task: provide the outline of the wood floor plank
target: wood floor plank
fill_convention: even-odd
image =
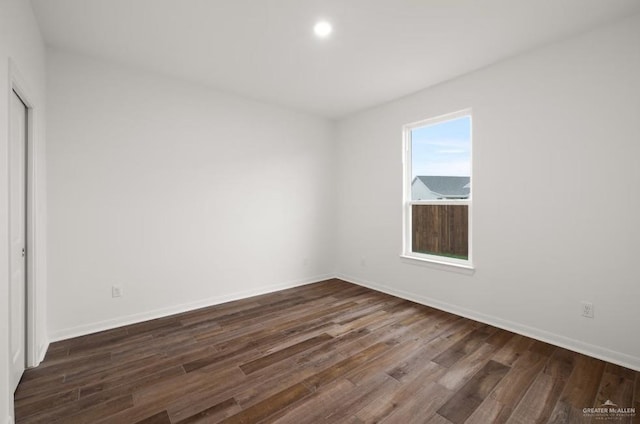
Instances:
[[[340,362],[330,367],[325,369],[310,377],[303,381],[306,385],[314,390],[340,377],[348,374],[390,349],[392,345],[385,342],[381,342],[375,344]]]
[[[590,407],[594,404],[599,385],[604,372],[605,364],[603,361],[581,355],[577,355],[576,360],[576,364],[549,419],[549,423],[557,424],[555,423],[575,422],[579,423],[586,422],[591,422],[590,418],[586,418],[582,410],[586,407]]]
[[[163,411],[159,413],[144,419],[138,421],[134,424],[171,424],[171,421],[168,415],[167,411]]]
[[[173,421],[179,424],[192,424],[206,422],[214,422],[219,421],[239,413],[242,410],[233,397],[214,405],[204,410],[179,421]]]
[[[93,404],[75,403],[73,408],[65,408],[33,415],[19,421],[20,422],[31,424],[45,424],[56,423],[83,424],[95,422],[101,417],[111,415],[133,406],[133,400],[131,395],[112,397],[101,402]]]
[[[533,352],[545,357],[548,357],[555,351],[556,347],[548,343],[543,342],[538,340],[533,340],[529,347],[529,351]]]
[[[422,424],[452,396],[452,392],[444,387],[434,382],[427,382],[416,388],[417,390],[412,393],[411,398],[412,402],[403,402],[387,416],[380,421],[380,423],[389,424],[399,423],[408,424]]]
[[[409,376],[421,369],[424,364],[429,362],[469,334],[473,329],[469,321],[462,319],[451,322],[448,331],[443,329],[443,334],[429,341],[422,347],[414,352],[412,356],[405,361],[389,367],[387,373],[398,380],[403,381],[405,376]]]
[[[276,393],[284,387],[288,387],[304,380],[316,374],[319,370],[326,369],[344,360],[344,356],[337,352],[323,349],[294,358],[281,363],[277,368],[270,369],[269,372],[262,375],[253,374],[251,377],[255,377],[251,384],[241,390],[234,395],[239,404],[244,408],[248,407],[263,400]]]
[[[602,407],[612,402],[620,408],[633,408],[634,386],[635,375],[630,375],[627,370],[612,364],[606,364],[604,372],[598,389],[593,407]],[[633,417],[629,416],[621,416],[616,419],[622,424],[631,424]],[[628,377],[634,378],[634,380],[629,379]]]
[[[72,402],[79,398],[79,388],[75,388],[73,389],[59,392],[52,395],[41,397],[36,397],[32,399],[27,399],[27,401],[19,401],[15,402],[15,412],[14,414],[17,420],[21,420],[31,415],[35,414],[39,411],[52,409],[58,406]]]
[[[365,406],[355,414],[363,423],[377,423],[396,413],[395,411],[399,409],[403,410],[399,415],[410,413],[412,407],[406,404],[418,405],[418,398],[414,397],[416,393],[421,393],[430,382],[437,381],[438,378],[443,375],[446,369],[440,365],[432,362],[427,362],[423,368],[415,373],[407,376],[398,388],[387,396]],[[446,396],[452,393],[441,386],[431,388],[435,393],[442,395],[441,403],[433,402],[432,407],[440,406],[446,400]]]
[[[350,381],[358,385],[360,382],[380,373],[380,370],[384,370],[396,364],[405,362],[412,354],[422,346],[421,341],[412,340],[399,344],[393,347],[388,351],[379,356],[375,359],[369,362],[359,370],[348,377]]]
[[[243,424],[256,423],[265,419],[278,412],[286,409],[302,399],[310,395],[313,391],[305,384],[299,383],[284,390],[274,395],[269,398],[250,407],[237,414],[225,419],[221,422],[225,424]]]
[[[260,351],[251,344],[240,344],[239,346],[215,352],[211,352],[207,355],[203,355],[202,357],[185,362],[182,366],[187,373],[191,373],[204,368],[209,368],[212,366],[218,365],[229,359],[250,360],[260,356]]]
[[[495,399],[487,397],[471,414],[464,422],[467,424],[476,424],[499,423],[505,422],[505,411],[508,407]],[[511,415],[510,411],[506,412]]]
[[[438,414],[455,424],[459,424],[464,423],[475,410],[480,405],[493,389],[508,372],[510,368],[504,364],[491,360],[480,370],[451,398],[437,411]]]
[[[321,344],[329,340],[333,339],[333,337],[325,333],[315,337],[310,338],[304,341],[267,355],[262,357],[240,365],[240,369],[247,375],[273,364],[281,361],[301,352],[305,351]]]
[[[302,422],[325,423],[339,423],[344,422],[369,403],[375,401],[382,396],[391,392],[398,386],[398,382],[385,374],[381,373],[364,380],[356,385],[345,379],[339,379],[324,390],[317,391],[305,402],[282,416],[268,422],[297,424]],[[335,404],[340,404],[341,408],[335,408]]]
[[[44,366],[47,364],[57,360],[63,360],[67,357],[69,352],[69,348],[65,346],[55,346],[52,344],[47,351],[45,356],[40,366]]]
[[[498,348],[502,347],[512,339],[516,335],[513,333],[502,329],[498,329],[495,333],[485,340],[486,343],[496,346]]]
[[[150,387],[139,390],[134,393],[134,399],[137,405],[148,403],[158,404],[159,403],[165,405],[178,398],[192,396],[197,393],[218,392],[243,381],[247,378],[238,367],[231,367],[209,372],[200,372],[190,373],[167,380],[163,384]]]
[[[519,358],[490,394],[473,413],[466,422],[469,423],[484,423],[489,422],[496,423],[503,423],[507,421],[512,414],[514,409],[518,404],[529,388],[537,376],[542,370],[548,358],[539,354],[529,351]]]
[[[65,348],[70,349],[76,347],[99,342],[106,344],[114,342],[128,335],[126,327],[120,327],[98,332],[83,336],[76,337],[51,343],[49,349],[54,349]]]
[[[546,423],[550,416],[558,400],[575,365],[575,354],[565,349],[556,348],[553,353],[547,361],[542,371],[536,377],[529,388],[508,419],[507,423],[515,423],[522,424],[530,422],[541,423]]]
[[[524,352],[526,352],[534,341],[527,337],[520,335],[516,335],[512,338],[493,356],[493,361],[499,362],[507,366],[511,366]]]
[[[539,373],[524,396],[507,420],[508,424],[542,423],[546,423],[560,394],[562,387],[550,375],[543,373]],[[500,409],[494,412],[496,418],[501,412],[502,406],[498,404]],[[471,421],[479,424],[483,421]],[[489,420],[483,422],[490,422]]]
[[[437,414],[434,414],[425,421],[425,424],[453,424],[448,420],[440,415],[436,413]]]
[[[332,278],[320,283],[302,286],[53,343],[40,367],[27,370],[14,395],[16,424],[55,423],[118,424],[259,423],[432,423],[436,424],[588,422],[581,409],[611,401],[622,407],[640,407],[640,380],[638,372],[591,358],[494,327]]]
[[[491,354],[495,349],[495,347],[486,343],[483,343],[474,351],[470,353],[450,367],[443,377],[439,380],[439,384],[449,389],[454,391],[460,388],[480,370],[482,369],[489,360]]]
[[[223,392],[234,397],[244,407],[248,407],[273,395],[285,388],[295,384],[317,372],[317,370],[338,362],[344,358],[333,350],[319,346],[306,351],[302,352],[285,360],[250,374],[248,378]],[[174,402],[170,408],[170,416],[182,418],[207,408],[219,401],[225,400],[211,396],[220,391],[204,392],[198,395],[192,394],[187,398]],[[229,359],[241,363],[245,361],[237,361],[238,357]],[[210,366],[203,370],[209,370]]]
[[[371,376],[365,380],[360,380],[353,389],[339,397],[341,408],[335,408],[335,404],[331,409],[331,413],[326,417],[326,423],[345,422],[350,417],[354,416],[367,405],[378,402],[386,398],[398,390],[400,383],[383,372],[379,374]]]
[[[321,423],[326,422],[326,418],[331,412],[334,405],[341,401],[342,396],[346,393],[350,392],[356,385],[345,379],[339,379],[324,389],[310,394],[306,401],[287,411],[282,411],[279,415],[265,421],[281,424],[289,423],[294,424],[305,422]]]
[[[449,367],[456,363],[459,360],[480,347],[491,334],[487,330],[486,326],[483,328],[474,330],[467,336],[433,359],[433,361],[445,367]]]
[[[163,359],[163,354],[151,353],[143,356],[143,357],[121,363],[112,363],[98,368],[75,371],[65,374],[64,382],[65,386],[74,385],[83,385],[89,382],[100,382],[114,378],[121,374],[125,374],[136,370],[146,366],[150,363]]]
[[[160,384],[163,380],[185,374],[185,372],[182,366],[172,364],[168,362],[161,362],[157,365],[151,364],[148,366],[142,367],[123,374],[119,377],[113,377],[107,380],[102,381],[81,386],[79,397],[84,398],[99,392],[117,388],[125,391],[137,389],[149,385]]]
[[[123,410],[114,414],[106,415],[86,424],[113,424],[136,423],[155,416],[160,415],[165,411],[164,406],[159,404],[153,404],[135,405],[134,401],[134,406]]]
[[[61,361],[51,364],[51,361],[36,368],[26,370],[22,378],[21,382],[26,383],[29,381],[54,375],[64,375],[70,372],[78,372],[84,370],[93,370],[99,365],[111,363],[111,352],[99,352],[87,356],[71,357],[67,357],[67,361]]]
[[[67,388],[62,386],[64,383],[64,374],[59,374],[57,375],[53,375],[45,378],[24,382],[21,381],[14,394],[14,402],[19,402],[23,400],[49,396],[60,392],[61,391],[70,390],[74,387]]]

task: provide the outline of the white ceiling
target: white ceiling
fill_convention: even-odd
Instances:
[[[539,45],[581,32],[629,14],[640,12],[640,0],[32,0],[47,45],[136,66],[200,83],[248,97],[335,118],[411,93]],[[328,40],[316,40],[311,29],[318,18],[326,18],[334,25],[334,32]]]

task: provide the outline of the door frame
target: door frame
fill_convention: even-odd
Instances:
[[[37,173],[38,169],[36,159],[37,149],[34,149],[36,128],[35,124],[38,111],[28,85],[12,59],[9,58],[9,102],[14,91],[22,101],[27,109],[26,166],[26,232],[25,236],[26,246],[26,252],[25,323],[25,368],[37,366],[45,352],[38,352],[37,311],[39,306],[37,300],[38,286],[37,271],[40,252],[36,244],[38,232],[36,214],[38,209],[37,186]],[[9,120],[8,130],[11,135],[11,118],[12,110],[11,103],[9,103]]]

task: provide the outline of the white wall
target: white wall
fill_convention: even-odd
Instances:
[[[9,323],[8,284],[9,275],[8,264],[8,131],[9,99],[13,80],[19,79],[22,87],[27,93],[34,107],[34,124],[33,145],[36,162],[37,209],[36,218],[37,239],[34,247],[39,260],[36,270],[36,299],[40,306],[36,324],[36,346],[46,348],[45,303],[46,272],[45,241],[46,230],[44,148],[45,112],[45,62],[44,45],[32,11],[30,2],[21,0],[2,0],[0,4],[0,171],[0,274],[2,278],[0,285],[0,423],[10,422],[13,411],[13,395],[9,387],[9,357],[8,353],[9,337],[8,327]],[[10,60],[12,64],[11,77],[9,73],[9,64]]]
[[[635,263],[640,255],[640,166],[640,16],[636,16],[594,32],[515,57],[501,63],[342,120],[337,126],[339,199],[338,271],[344,278],[560,344],[640,369],[640,342],[637,326],[640,321],[640,275]],[[423,266],[400,260],[402,202],[401,125],[467,108],[473,108],[474,161],[473,248],[476,271],[472,274],[453,272],[434,266]],[[595,319],[581,318],[580,300],[591,300],[595,306]]]
[[[327,120],[239,98],[196,85],[59,51],[48,51],[48,107],[50,111],[47,154],[49,187],[49,330],[53,340],[245,296],[325,278],[334,272],[332,259],[333,197],[333,124]],[[123,286],[124,296],[113,300],[110,289],[115,283]]]

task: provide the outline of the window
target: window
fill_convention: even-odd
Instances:
[[[407,125],[403,128],[404,148],[404,237],[403,256],[418,259],[467,267],[471,267],[471,195],[472,191],[471,178],[471,110],[459,112]]]

